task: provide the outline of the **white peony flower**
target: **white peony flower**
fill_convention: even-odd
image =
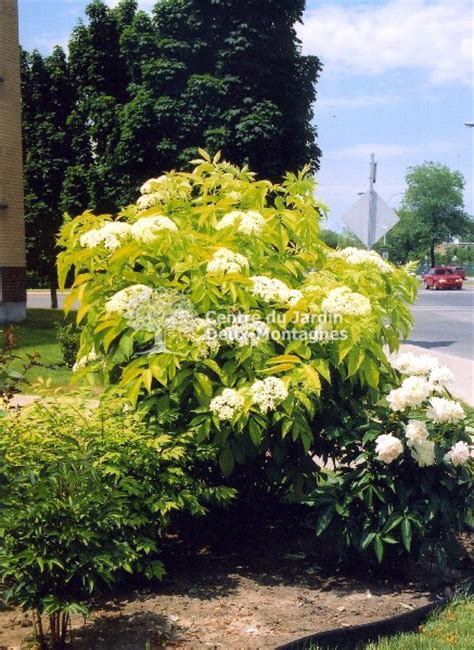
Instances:
[[[431,465],[435,464],[435,443],[429,440],[425,439],[413,445],[411,449],[411,454],[413,458],[417,463],[419,467],[431,466]]]
[[[408,441],[407,443],[409,447],[421,444],[428,439],[429,433],[425,423],[423,421],[415,420],[409,420],[407,425],[405,427],[405,435]]]
[[[224,328],[219,334],[220,339],[229,344],[233,343],[238,347],[242,347],[247,345],[254,347],[260,344],[264,340],[268,340],[270,333],[270,328],[264,321],[252,319],[245,314],[240,314],[232,326]]]
[[[81,235],[80,240],[80,245],[84,248],[93,248],[102,245],[109,250],[113,250],[117,248],[121,245],[121,240],[131,234],[131,229],[128,223],[116,221],[108,221],[100,229],[93,229]]]
[[[230,421],[241,411],[244,405],[244,398],[236,389],[225,388],[220,395],[213,398],[210,403],[210,409],[217,417],[221,421]]]
[[[259,235],[262,231],[265,224],[265,219],[259,212],[250,210],[248,211],[234,210],[224,215],[216,226],[216,230],[222,230],[237,225],[237,232],[247,235]]]
[[[355,316],[367,316],[371,311],[371,305],[369,299],[359,293],[353,292],[347,287],[343,286],[330,291],[326,298],[322,302],[321,307],[322,311],[331,314],[335,314]]]
[[[162,215],[155,216],[140,217],[131,227],[131,233],[133,238],[146,243],[152,242],[154,240],[159,236],[159,231],[167,230],[176,232],[178,229],[175,223],[167,217]]]
[[[440,366],[432,369],[429,375],[428,380],[432,387],[435,392],[441,392],[450,384],[454,381],[454,376],[450,369],[446,366]]]
[[[206,268],[207,273],[211,274],[242,273],[249,265],[247,258],[226,248],[222,247],[217,250],[208,264]]]
[[[430,401],[430,405],[427,410],[427,417],[437,423],[456,423],[462,420],[466,417],[463,408],[459,402],[450,400],[445,398],[436,397],[432,397]]]
[[[275,410],[276,406],[288,396],[288,390],[284,382],[279,378],[271,376],[261,380],[257,380],[251,387],[252,401],[254,405],[258,406],[263,413]]]
[[[392,367],[404,375],[426,375],[431,371],[438,367],[439,363],[437,359],[426,354],[420,355],[414,355],[411,351],[400,355],[393,359],[391,363]]]
[[[387,464],[398,458],[403,451],[403,446],[399,439],[391,434],[380,434],[375,441],[376,445],[375,451],[379,460]]]
[[[413,407],[419,405],[428,398],[432,391],[432,386],[427,382],[425,378],[417,376],[412,376],[405,379],[402,383],[400,388],[392,390],[386,397],[392,411],[402,411],[409,407]]]
[[[444,459],[445,461],[450,462],[455,466],[461,465],[466,463],[469,459],[471,455],[471,451],[468,444],[463,441],[459,441],[445,454]]]
[[[275,302],[285,304],[292,306],[304,295],[298,290],[291,289],[283,282],[277,279],[264,276],[252,276],[251,279],[253,284],[252,289],[252,294],[268,303]]]
[[[380,271],[385,273],[394,271],[393,270],[392,266],[383,259],[379,254],[374,251],[369,251],[352,247],[349,247],[329,253],[328,258],[338,258],[346,260],[350,264],[366,266],[368,264],[377,266]]]

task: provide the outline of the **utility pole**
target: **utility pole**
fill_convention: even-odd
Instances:
[[[375,243],[375,235],[377,228],[377,204],[376,195],[373,186],[376,181],[376,175],[377,165],[374,154],[372,152],[371,156],[369,176],[369,208],[368,231],[368,249],[371,249]]]

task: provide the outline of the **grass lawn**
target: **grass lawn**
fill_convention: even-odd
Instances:
[[[15,328],[18,341],[16,353],[20,356],[24,356],[28,353],[32,354],[36,352],[40,354],[40,365],[31,369],[28,373],[27,377],[30,383],[34,383],[41,377],[45,379],[50,379],[52,388],[61,387],[68,390],[72,372],[63,362],[59,344],[56,339],[56,331],[55,327],[57,323],[64,323],[64,316],[62,311],[47,309],[29,309],[27,316],[27,320]],[[31,392],[31,388],[28,384],[23,392]]]
[[[378,643],[366,645],[366,650],[445,650],[451,648],[462,650],[471,650],[474,646],[474,601],[459,600],[443,611],[432,616],[420,629],[419,633],[402,634],[392,638],[382,640]]]

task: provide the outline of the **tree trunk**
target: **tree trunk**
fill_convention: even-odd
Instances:
[[[52,278],[50,281],[50,286],[51,304],[51,308],[56,309],[58,308],[57,284],[57,282],[56,278]]]
[[[432,242],[430,247],[430,251],[431,267],[433,267],[436,265],[435,254],[435,244],[436,243]]]

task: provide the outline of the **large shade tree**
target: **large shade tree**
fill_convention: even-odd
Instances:
[[[259,175],[276,180],[289,170],[296,170],[308,162],[316,171],[321,153],[315,142],[316,133],[312,123],[316,81],[321,67],[317,57],[303,56],[294,26],[302,18],[305,0],[260,0],[257,12],[251,0],[162,0],[156,4],[151,15],[138,10],[136,0],[123,0],[113,9],[101,0],[93,0],[85,10],[89,21],[76,27],[70,41],[70,65],[79,100],[70,119],[77,158],[68,173],[65,207],[72,212],[87,207],[110,212],[133,200],[142,181],[171,167],[180,167],[195,155],[200,145],[214,152],[221,149],[226,157],[236,163],[249,163]]]
[[[403,199],[399,222],[390,233],[390,243],[407,258],[414,255],[422,258],[428,254],[433,267],[436,262],[435,249],[438,244],[451,241],[454,236],[462,236],[472,229],[471,221],[464,211],[464,202],[463,193],[465,182],[461,173],[442,164],[434,162],[426,162],[421,165],[409,168],[406,176],[407,188]]]
[[[71,159],[71,150],[67,122],[74,100],[74,90],[70,77],[64,51],[57,46],[49,57],[43,58],[37,50],[29,54],[22,52],[21,62],[22,68],[23,138],[24,154],[25,212],[28,269],[34,281],[48,285],[51,291],[51,305],[57,308],[57,282],[55,263],[57,254],[56,235],[62,223],[61,198],[65,174]]]
[[[318,170],[320,154],[312,121],[316,82],[321,66],[317,57],[303,56],[294,28],[304,12],[305,0],[259,0],[258,11],[251,0],[159,0],[150,14],[139,10],[136,0],[121,0],[114,8],[102,0],[93,0],[86,8],[86,21],[77,23],[70,38],[68,61],[59,49],[44,61],[38,53],[24,57],[23,73],[28,238],[31,266],[54,286],[52,257],[55,253],[54,237],[64,212],[75,215],[87,208],[108,214],[135,200],[142,181],[171,168],[184,166],[197,152],[197,148],[204,145],[212,154],[221,149],[228,160],[238,164],[248,163],[259,176],[277,180],[287,171],[295,171],[307,164]],[[41,264],[33,259],[41,249]],[[68,85],[59,92],[61,78]]]

